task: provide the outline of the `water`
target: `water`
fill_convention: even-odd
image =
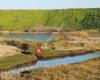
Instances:
[[[8,72],[15,73],[19,73],[25,71],[27,71],[35,69],[48,67],[60,65],[67,64],[69,64],[81,62],[91,59],[95,58],[100,57],[100,52],[93,52],[95,53],[83,55],[71,57],[59,58],[60,59],[46,60],[43,61],[39,60],[34,66],[34,64],[30,66],[24,67],[20,67],[16,69],[12,70],[11,70]],[[35,41],[45,41],[52,40],[52,34],[48,33],[44,33],[42,34],[0,34],[0,38],[11,39],[18,39],[22,40]]]
[[[18,39],[22,40],[35,41],[45,41],[52,40],[52,34],[48,33],[41,33],[43,34],[40,33],[38,34],[0,34],[0,38],[9,39]]]
[[[27,71],[35,69],[48,67],[61,65],[65,64],[69,64],[81,62],[91,59],[95,58],[100,57],[100,50],[99,52],[95,52],[91,54],[79,55],[81,56],[68,57],[56,59],[51,60],[47,60],[41,61],[40,59],[37,63],[30,66],[19,68],[9,71],[12,73],[19,73],[25,71]]]

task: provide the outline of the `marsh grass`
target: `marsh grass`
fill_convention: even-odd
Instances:
[[[35,80],[99,80],[100,78],[99,76],[100,72],[99,73],[100,69],[99,66],[100,68],[100,58],[96,58],[98,59],[93,59],[88,61],[75,64],[63,65],[54,67],[44,68],[36,70],[34,70],[29,73],[21,74],[23,75],[22,79],[23,78],[26,80],[26,77],[29,77],[29,80],[32,80],[30,79]]]
[[[27,64],[30,63],[35,63],[37,61],[37,57],[33,54],[29,55],[21,54],[16,54],[18,55],[9,56],[2,58],[0,58],[0,70],[4,70],[16,67],[23,65],[27,63]]]

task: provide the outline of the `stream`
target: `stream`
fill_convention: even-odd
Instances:
[[[40,68],[50,67],[55,66],[66,64],[71,64],[81,62],[86,61],[90,59],[94,59],[95,58],[100,57],[100,51],[96,52],[90,53],[83,55],[75,56],[71,57],[67,57],[55,59],[49,60],[38,60],[37,63],[29,66],[24,67],[20,67],[13,69],[7,72],[14,73],[19,73],[24,71],[28,71]],[[0,38],[9,39],[18,39],[22,40],[35,41],[45,41],[52,40],[52,34],[50,33],[43,33],[41,34],[0,34]]]
[[[100,51],[96,52],[90,53],[83,55],[71,57],[67,57],[55,59],[49,60],[40,60],[35,64],[28,66],[24,67],[20,67],[9,71],[11,73],[15,74],[20,73],[26,71],[28,71],[41,68],[51,67],[60,65],[69,64],[77,63],[89,60],[90,59],[92,59],[100,57]]]

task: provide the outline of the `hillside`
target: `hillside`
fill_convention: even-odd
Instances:
[[[0,10],[0,30],[11,30],[20,29],[24,29],[32,27],[40,26],[51,27],[61,27],[68,29],[84,29],[99,28],[100,30],[100,10],[99,8],[95,9],[97,8],[93,9],[70,9],[54,10]]]

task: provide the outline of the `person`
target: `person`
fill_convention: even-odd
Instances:
[[[38,48],[36,49],[36,53],[38,56],[42,56],[43,54],[43,49],[42,48]]]

